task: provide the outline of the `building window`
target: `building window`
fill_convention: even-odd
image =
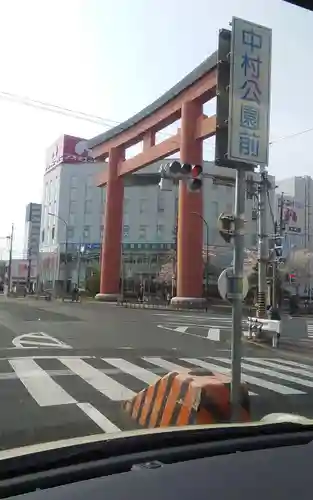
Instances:
[[[87,178],[87,186],[89,187],[93,187],[95,186],[95,182],[94,175],[88,175]]]
[[[77,201],[77,188],[75,187],[76,188],[71,188],[70,191],[70,200],[73,201]]]
[[[100,227],[100,242],[102,242],[104,234],[104,227],[102,224]]]
[[[72,239],[74,238],[75,230],[74,232],[74,227],[70,226],[68,226],[67,229],[67,238],[71,240]]]
[[[156,231],[157,239],[162,240],[164,236],[164,225],[162,225],[158,224],[156,227]]]
[[[77,176],[71,176],[70,184],[72,188],[77,188],[78,184],[78,180]]]
[[[45,240],[45,233],[44,228],[41,233],[41,241],[44,242]]]
[[[124,198],[123,206],[123,210],[124,214],[128,214],[129,208],[129,201],[131,201],[127,198]]]
[[[219,205],[217,201],[213,201],[212,204],[212,214],[213,218],[217,220],[219,216]]]
[[[84,226],[83,235],[84,242],[89,242],[90,238],[90,226]]]
[[[77,202],[73,200],[71,200],[70,203],[70,214],[75,214],[77,210]]]
[[[160,212],[164,212],[165,208],[165,200],[163,195],[161,194],[158,195],[157,204],[157,210],[160,214]]]
[[[142,214],[146,212],[147,203],[147,199],[140,199],[139,204],[139,212]]]
[[[123,238],[125,239],[129,238],[129,236],[130,226],[128,225],[124,225],[123,228]]]
[[[211,229],[210,230],[210,237],[209,239],[212,244],[216,243],[219,235],[219,232],[217,228],[213,228]]]
[[[53,241],[55,238],[55,227],[52,227],[51,233],[51,237]]]
[[[105,203],[106,197],[106,191],[105,187],[101,187],[100,190],[101,205],[101,209],[102,211],[102,207]]]
[[[92,212],[92,202],[91,200],[87,200],[85,201],[84,212],[86,214],[91,214]]]
[[[146,240],[147,232],[147,226],[145,225],[140,225],[139,228],[139,240]]]
[[[69,216],[69,221],[68,219],[69,225],[74,226],[76,226],[76,218],[77,220],[76,214],[71,213]]]

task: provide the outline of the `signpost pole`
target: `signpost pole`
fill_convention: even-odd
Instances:
[[[238,168],[236,172],[235,200],[234,227],[233,275],[232,306],[232,325],[231,348],[231,396],[232,418],[233,422],[240,421],[241,405],[241,362],[242,340],[242,312],[243,290],[244,243],[245,194],[245,170]]]
[[[224,71],[230,83],[228,104],[225,91],[219,94],[219,106],[217,110],[221,113],[222,119],[217,117],[217,124],[227,121],[227,152],[221,136],[219,154],[220,164],[236,169],[236,184],[234,226],[234,258],[233,275],[230,282],[232,286],[228,297],[232,300],[232,337],[231,341],[232,355],[232,373],[231,392],[232,416],[233,421],[240,421],[241,399],[241,351],[244,245],[245,176],[247,171],[252,170],[259,164],[262,175],[268,162],[271,62],[271,52],[272,34],[270,29],[233,16],[230,49],[230,58],[223,59],[224,63],[229,59],[229,71]],[[220,86],[226,89],[225,83],[221,77]],[[225,40],[230,39],[225,32]],[[221,49],[226,47],[221,42]],[[224,115],[228,109],[228,117]],[[263,191],[263,199],[267,191]],[[262,257],[265,252],[264,247]]]

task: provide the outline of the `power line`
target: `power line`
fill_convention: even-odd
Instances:
[[[275,144],[278,142],[282,142],[280,141],[291,139],[304,134],[311,132],[313,132],[313,127],[311,127],[311,128],[300,131],[289,135],[283,136],[273,141],[270,141],[269,145]]]
[[[79,111],[44,101],[38,100],[4,91],[0,91],[0,99],[6,100],[27,106],[62,115],[81,120],[86,121],[99,125],[105,126],[107,129],[121,124],[122,122],[92,114]],[[313,126],[311,128],[299,131],[279,138],[268,143],[272,145],[285,140],[291,139],[310,132],[313,132]],[[171,136],[171,134],[160,132],[161,135],[169,137]],[[204,145],[212,149],[214,148],[208,145]]]
[[[53,104],[48,102],[37,100],[32,99],[14,94],[8,92],[0,91],[0,99],[8,100],[19,104],[36,108],[55,113],[64,115],[78,119],[95,123],[101,125],[103,125],[109,128],[116,125],[120,124],[120,122],[94,115]]]

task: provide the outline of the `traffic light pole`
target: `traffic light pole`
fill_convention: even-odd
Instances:
[[[259,318],[264,318],[266,314],[266,303],[267,281],[267,272],[266,274],[268,259],[267,232],[266,224],[267,220],[266,208],[267,202],[267,174],[265,166],[260,166],[260,175],[261,177],[258,192],[258,215],[259,213],[258,226],[259,247],[258,256],[258,307],[257,314]]]
[[[233,275],[232,313],[231,359],[231,394],[232,422],[240,421],[241,405],[241,362],[242,340],[242,322],[243,280],[244,256],[244,231],[245,209],[245,170],[238,168],[236,172],[235,201],[234,226]]]

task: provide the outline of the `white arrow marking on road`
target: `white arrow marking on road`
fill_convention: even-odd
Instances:
[[[181,333],[185,333],[187,331],[188,327],[189,326],[179,326],[175,328],[175,331],[177,331]]]
[[[199,335],[194,333],[191,333],[187,331],[188,327],[183,327],[171,328],[167,326],[163,325],[157,325],[157,327],[163,329],[179,333],[184,333],[182,334],[187,335],[199,338],[206,340],[218,340],[216,339],[212,339],[208,336]],[[184,331],[181,329],[184,328]]]
[[[72,347],[57,339],[43,332],[37,332],[35,333],[29,333],[21,335],[13,339],[12,344],[17,348],[32,348],[47,347],[54,348],[54,347],[67,349],[71,349]]]
[[[215,341],[220,341],[220,329],[218,328],[210,328],[208,332],[207,338],[210,340]]]

